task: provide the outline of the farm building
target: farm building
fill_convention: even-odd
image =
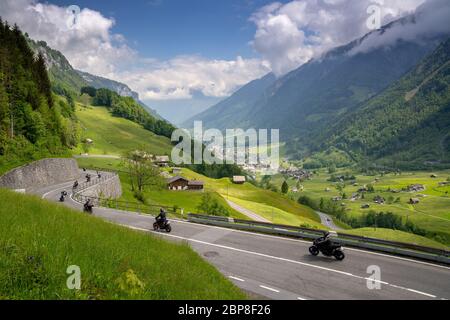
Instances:
[[[176,176],[168,180],[167,182],[169,190],[187,190],[188,188],[189,180],[180,176]]]
[[[188,186],[188,190],[203,190],[204,188],[204,182],[199,180],[191,180],[193,181],[189,181]]]
[[[414,204],[419,204],[420,202],[421,201],[417,198],[411,198],[409,202],[409,204],[416,205]]]
[[[385,203],[385,199],[382,197],[378,195],[375,197],[374,198],[374,202],[378,204],[383,204]]]
[[[169,156],[156,156],[155,159],[155,164],[156,164],[161,167],[167,167],[169,164],[170,160]]]
[[[204,188],[204,182],[199,180],[189,180],[181,176],[177,176],[168,180],[167,183],[169,190],[177,191],[190,190],[203,190]]]
[[[418,192],[423,191],[425,190],[425,186],[421,184],[412,184],[414,185],[410,185],[407,187],[408,191],[413,192]]]
[[[234,184],[244,184],[246,181],[246,177],[244,176],[233,176],[233,179],[232,180]]]
[[[172,174],[180,174],[182,170],[181,168],[175,167],[171,169]]]

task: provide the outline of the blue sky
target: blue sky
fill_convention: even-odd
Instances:
[[[0,13],[5,20],[15,23],[33,39],[46,41],[51,48],[61,51],[76,69],[125,83],[140,95],[141,99],[168,119],[178,124],[229,96],[244,85],[271,72],[281,76],[332,48],[349,42],[371,31],[367,28],[368,7],[380,1],[369,0],[203,0],[18,0],[0,0]],[[379,6],[380,18],[383,24],[410,13],[425,2],[439,3],[442,8],[448,7],[448,0],[386,0]],[[69,23],[73,18],[66,8],[72,5],[80,6],[81,11],[74,26]]]
[[[111,0],[96,1],[74,0],[62,1],[54,0],[50,3],[62,6],[77,5],[82,9],[86,7],[101,12],[104,16],[116,19],[112,31],[124,35],[130,46],[144,55],[159,59],[169,59],[178,55],[201,55],[205,57],[217,59],[233,59],[239,55],[246,57],[254,57],[258,55],[249,44],[252,39],[256,29],[255,25],[248,20],[251,14],[261,7],[274,1],[268,0],[139,0],[135,1]]]

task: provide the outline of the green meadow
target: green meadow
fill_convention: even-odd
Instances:
[[[448,245],[450,241],[450,194],[450,186],[439,186],[439,182],[445,182],[450,175],[450,170],[434,172],[404,172],[400,174],[388,174],[373,176],[351,173],[355,175],[357,185],[353,186],[350,182],[346,182],[343,191],[348,198],[338,202],[345,208],[348,215],[358,217],[372,210],[378,212],[391,212],[402,217],[403,221],[409,220],[421,228],[439,235],[440,241]],[[301,183],[304,188],[303,192],[290,194],[295,197],[305,195],[317,201],[322,198],[329,199],[341,195],[341,191],[336,188],[337,184],[329,181],[330,175],[327,170],[323,169],[316,172],[312,179]],[[357,192],[359,188],[370,184],[374,186],[374,192],[365,193],[365,198],[354,201],[350,201],[352,194]],[[420,192],[409,192],[400,190],[412,184],[423,184],[426,189]],[[281,174],[273,177],[272,184],[281,185],[285,178]],[[374,203],[374,198],[377,194],[387,201],[382,205]],[[292,188],[296,186],[296,180],[288,179],[288,183]],[[418,198],[420,202],[413,205],[409,203],[411,198]],[[342,170],[333,174],[339,175],[349,171]],[[363,204],[369,204],[369,209],[362,209]],[[432,174],[436,174],[437,178],[431,178]],[[392,190],[401,191],[395,194]]]
[[[80,122],[82,139],[89,139],[93,140],[93,144],[89,148],[88,153],[99,155],[121,155],[127,151],[139,149],[144,149],[153,154],[158,155],[166,155],[170,154],[172,148],[170,140],[165,137],[159,136],[145,129],[140,125],[126,119],[112,116],[108,110],[104,107],[85,106],[77,103],[76,114]],[[86,153],[81,144],[74,152],[74,154]]]

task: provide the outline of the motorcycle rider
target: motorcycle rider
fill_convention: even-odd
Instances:
[[[94,206],[91,202],[91,199],[88,199],[84,205],[84,210],[87,212],[92,213],[92,210]]]
[[[324,233],[324,236],[318,239],[317,240],[317,245],[323,248],[330,248],[332,244],[331,237],[330,231],[329,233],[328,231]]]
[[[160,226],[164,226],[167,220],[166,215],[167,217],[167,215],[166,211],[162,208],[160,208],[160,212],[158,216],[157,215],[156,220]]]

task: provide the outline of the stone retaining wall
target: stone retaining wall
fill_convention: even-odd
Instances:
[[[70,181],[75,181],[80,177],[80,173],[78,165],[75,159],[69,158],[56,158],[52,159],[45,159],[34,162],[24,166],[13,169],[0,177],[0,187],[12,189],[26,189],[26,190],[44,187]]]

